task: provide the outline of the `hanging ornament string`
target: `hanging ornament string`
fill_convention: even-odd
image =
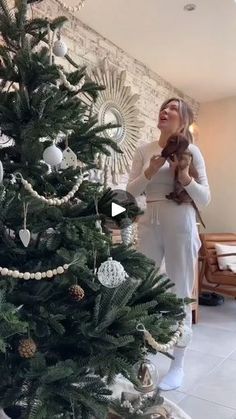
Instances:
[[[58,206],[63,205],[63,204],[68,202],[71,198],[73,198],[75,194],[79,189],[83,181],[83,174],[80,175],[77,180],[71,191],[66,195],[62,198],[46,198],[43,196],[38,194],[38,192],[34,190],[31,184],[31,183],[24,179],[21,173],[18,172],[14,175],[16,179],[20,180],[25,189],[34,197],[49,205],[54,206]]]
[[[86,0],[80,0],[78,4],[79,5],[73,6],[69,6],[61,0],[55,0],[62,8],[68,12],[69,12],[73,13],[78,12],[84,7],[85,1]]]
[[[77,86],[72,85],[67,79],[65,75],[61,69],[58,69],[59,75],[60,75],[60,79],[62,83],[69,91],[74,92],[78,92],[83,86],[85,82],[85,77],[84,75]]]
[[[25,230],[26,228],[26,222],[27,218],[28,206],[29,204],[24,202],[23,205],[23,213],[24,217],[23,226]]]
[[[32,273],[28,272],[21,272],[17,270],[12,270],[8,268],[4,267],[0,267],[0,274],[3,276],[7,276],[12,277],[16,279],[30,280],[31,279],[41,280],[46,279],[51,279],[56,276],[58,275],[62,275],[63,273],[69,269],[69,267],[76,263],[79,259],[77,258],[70,263],[68,264],[64,264],[63,266],[59,266],[56,268],[41,272]]]
[[[19,236],[22,242],[25,247],[28,247],[30,240],[31,233],[30,232],[27,228],[26,224],[27,218],[28,207],[28,203],[23,202],[23,214],[24,218],[23,225],[23,229],[20,229],[19,234]]]
[[[49,23],[47,28],[48,32],[48,37],[49,53],[49,62],[51,66],[53,62],[53,48],[54,40],[56,32],[57,31],[53,31],[51,35],[51,31],[50,26]]]
[[[172,337],[168,343],[164,344],[162,344],[156,341],[151,334],[145,327],[143,324],[138,324],[136,327],[137,330],[144,333],[144,338],[148,343],[151,347],[157,351],[166,353],[167,352],[174,346],[177,344],[181,336],[184,332],[184,320],[181,320],[177,329]]]
[[[108,185],[108,173],[109,167],[107,163],[104,168],[104,189],[107,189]]]

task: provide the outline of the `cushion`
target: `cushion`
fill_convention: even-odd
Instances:
[[[218,263],[220,271],[221,270],[225,270],[229,269],[228,266],[232,264],[236,264],[236,245],[226,245],[218,243],[215,243],[216,254],[218,255],[222,254],[235,253],[235,255],[234,256],[218,257],[217,258]]]
[[[236,273],[236,263],[230,263],[232,264],[228,264],[228,268],[234,273]]]

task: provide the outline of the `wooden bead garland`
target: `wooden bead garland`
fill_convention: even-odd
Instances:
[[[181,336],[184,332],[184,322],[183,320],[179,322],[179,324],[178,328],[170,340],[167,344],[162,344],[156,341],[148,330],[146,330],[145,326],[142,324],[138,324],[136,328],[139,331],[144,333],[144,337],[145,339],[151,347],[157,351],[167,353],[165,352],[169,352],[170,349],[177,344]]]
[[[64,273],[69,267],[73,262],[70,264],[65,264],[54,269],[43,272],[29,273],[31,272],[20,272],[17,270],[11,270],[5,267],[0,267],[0,274],[3,276],[10,276],[17,279],[29,280],[32,279],[38,280],[45,279],[50,279],[57,275],[60,275]]]
[[[62,70],[58,69],[60,76],[60,78],[63,84],[69,91],[74,92],[78,92],[83,86],[85,82],[85,77],[82,77],[82,78],[77,86],[72,85],[67,79],[65,75]]]
[[[25,189],[34,197],[51,206],[60,206],[66,203],[72,198],[73,198],[75,194],[79,189],[79,188],[83,181],[83,175],[80,175],[77,180],[76,184],[75,184],[70,192],[62,198],[46,198],[43,196],[38,194],[38,192],[34,190],[31,184],[31,183],[24,179],[22,175],[19,172],[15,175],[19,175],[22,183]]]

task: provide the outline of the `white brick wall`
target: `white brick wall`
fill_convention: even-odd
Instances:
[[[159,135],[157,127],[157,117],[159,108],[162,102],[167,98],[173,96],[179,96],[185,99],[192,107],[196,118],[198,114],[199,106],[198,102],[181,92],[142,63],[131,56],[108,40],[103,37],[83,23],[78,19],[62,10],[54,0],[45,0],[36,7],[34,6],[35,13],[52,18],[61,15],[67,16],[69,20],[64,29],[63,33],[63,37],[69,48],[69,55],[79,64],[85,64],[88,66],[96,66],[100,61],[106,57],[112,66],[116,66],[119,71],[126,70],[127,74],[126,83],[130,85],[133,93],[138,93],[140,96],[137,106],[140,112],[140,118],[145,124],[140,133],[140,141],[150,142],[157,139]],[[122,186],[126,181],[127,175],[121,181]],[[66,60],[63,60],[63,65],[67,66]]]

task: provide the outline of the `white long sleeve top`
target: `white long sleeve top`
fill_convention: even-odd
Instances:
[[[148,143],[138,148],[135,153],[127,187],[127,191],[136,197],[145,192],[147,201],[152,199],[152,201],[165,199],[167,194],[173,191],[174,174],[167,161],[154,176],[150,180],[146,178],[144,172],[149,165],[150,159],[153,155],[161,154],[162,149],[157,141]],[[191,181],[185,188],[185,189],[198,207],[206,206],[210,200],[210,193],[204,159],[199,149],[196,145],[190,144],[188,148],[193,157],[193,164],[198,173],[198,183],[193,178]]]

